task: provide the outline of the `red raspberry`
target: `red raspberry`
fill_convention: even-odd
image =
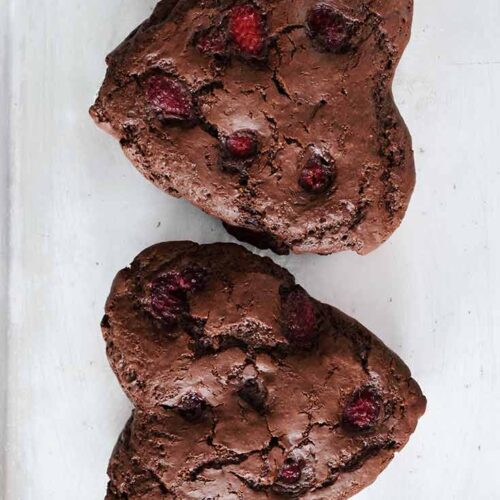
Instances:
[[[296,484],[300,480],[302,473],[303,463],[294,461],[289,459],[283,465],[279,472],[278,477],[278,481],[283,484],[288,485]]]
[[[307,21],[308,35],[326,50],[336,53],[345,52],[351,48],[351,40],[354,27],[354,23],[348,19],[340,12],[334,8],[324,4],[317,4],[308,12]]]
[[[186,267],[182,272],[176,271],[170,271],[163,275],[155,279],[152,286],[157,289],[161,289],[164,294],[172,294],[184,297],[187,292],[198,291],[205,287],[207,276],[207,270],[195,265]]]
[[[299,179],[299,185],[306,191],[311,193],[318,194],[325,192],[332,184],[334,177],[334,173],[332,168],[328,162],[320,155],[314,154],[307,162],[300,174]]]
[[[154,279],[151,285],[150,309],[153,316],[162,321],[163,325],[167,328],[174,328],[177,324],[180,317],[189,310],[188,293],[198,291],[204,288],[206,284],[207,274],[206,270],[197,266],[191,266],[186,268],[182,272],[174,271],[170,271],[165,274]]]
[[[181,416],[185,419],[191,422],[195,422],[201,420],[204,416],[208,408],[208,404],[202,396],[194,392],[190,392],[181,397],[178,406],[178,411]]]
[[[202,290],[206,286],[208,275],[207,271],[203,268],[196,265],[192,265],[185,268],[179,275],[178,281],[179,287],[186,292],[196,292]]]
[[[203,32],[198,35],[196,43],[196,47],[198,51],[205,55],[212,56],[217,55],[221,55],[225,52],[226,46],[226,35],[222,29],[217,28],[213,28]]]
[[[237,5],[230,11],[229,18],[229,33],[234,43],[242,53],[252,56],[259,56],[262,52],[264,48],[264,24],[262,15],[258,9],[251,4]]]
[[[164,326],[171,328],[175,327],[179,316],[187,310],[188,306],[186,299],[182,295],[178,294],[178,289],[175,284],[175,279],[170,274],[156,279],[152,282],[151,289],[151,311],[154,316],[163,322]]]
[[[243,160],[255,155],[258,149],[258,141],[255,132],[248,130],[240,130],[233,133],[226,138],[225,145],[228,153],[234,158]]]
[[[376,389],[372,387],[364,387],[354,392],[349,402],[344,408],[342,420],[344,426],[358,431],[371,430],[376,424],[380,414],[382,406],[382,399]]]
[[[188,88],[178,80],[163,75],[161,76],[157,75],[149,78],[147,86],[147,97],[151,105],[159,114],[161,119],[172,121],[193,121],[195,114],[195,108],[192,95]]]
[[[308,295],[301,287],[297,286],[285,293],[282,299],[282,308],[285,320],[285,335],[290,342],[300,345],[307,346],[311,344],[317,336],[317,325],[315,308]]]

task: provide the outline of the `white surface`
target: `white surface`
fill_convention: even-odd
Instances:
[[[9,314],[0,310],[0,329],[8,320],[8,378],[4,345],[0,343],[0,411],[2,407],[1,390],[7,386],[8,404],[5,444],[6,474],[3,500],[86,500],[103,499],[107,459],[120,430],[129,415],[129,406],[107,364],[98,324],[113,274],[147,245],[166,239],[192,239],[202,242],[230,240],[219,224],[184,202],[167,197],[146,182],[128,163],[115,142],[94,127],[86,113],[104,74],[103,56],[151,11],[153,0],[0,0],[2,138],[0,192],[2,242],[9,235],[9,245],[1,247],[2,264],[9,263],[9,280],[0,266],[1,289],[9,291]],[[398,73],[396,96],[413,135],[419,181],[407,218],[389,243],[365,258],[351,254],[278,258],[312,294],[353,314],[406,360],[429,398],[428,410],[410,444],[373,486],[360,495],[359,500],[492,500],[500,497],[500,431],[497,422],[500,411],[500,163],[498,158],[500,102],[500,2],[496,0],[417,0],[413,39]],[[4,62],[6,42],[10,47],[10,63]],[[10,212],[3,207],[10,198]]]
[[[0,121],[0,253],[0,447],[6,440],[5,432],[6,426],[7,352],[6,353],[7,339],[6,333],[7,327],[7,285],[8,263],[8,219],[7,215],[9,203],[8,192],[8,170],[7,166],[9,162],[9,128],[8,111],[9,107],[8,96],[8,72],[2,72],[0,79],[0,108],[4,113],[4,119]],[[2,14],[5,0],[0,0],[0,68],[8,68],[8,39],[6,35],[7,19]],[[0,456],[0,496],[5,480],[5,455],[3,452]],[[5,449],[1,446],[0,450]]]

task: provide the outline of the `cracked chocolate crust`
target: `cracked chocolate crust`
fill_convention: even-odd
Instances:
[[[127,156],[145,177],[172,196],[184,197],[208,213],[222,220],[236,238],[283,253],[289,252],[326,254],[349,249],[365,255],[383,242],[400,226],[416,181],[410,135],[394,103],[391,90],[394,73],[410,34],[413,0],[270,0],[266,2],[245,0],[167,0],[159,3],[156,12],[107,57],[108,72],[91,113],[96,123],[118,138]],[[259,13],[263,22],[261,52],[252,57],[234,49],[234,41],[214,50],[215,54],[200,53],[197,43],[202,35],[227,28],[231,8],[249,5]],[[193,114],[182,120],[163,119],[148,98],[148,82],[153,75],[173,79],[192,95]],[[327,50],[308,24],[308,12],[325,6],[346,24],[349,38],[338,50]],[[241,129],[252,130],[260,138],[258,155],[226,168],[220,148],[228,136]],[[334,175],[322,188],[307,191],[299,177],[311,153],[326,157]]]
[[[257,257],[240,246],[229,244],[198,245],[187,241],[155,245],[139,255],[132,264],[117,275],[107,302],[102,327],[111,366],[135,408],[110,461],[108,499],[207,498],[234,499],[294,498],[335,500],[348,498],[370,484],[408,441],[427,403],[406,365],[377,338],[356,321],[332,307],[316,301],[295,283],[293,276],[267,258]]]

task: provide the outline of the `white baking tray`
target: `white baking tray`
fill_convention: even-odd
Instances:
[[[104,498],[107,459],[131,408],[109,369],[98,327],[104,303],[114,273],[148,245],[165,239],[191,239],[201,242],[230,241],[220,224],[184,202],[167,197],[146,182],[127,162],[115,141],[97,130],[86,114],[104,74],[104,56],[153,9],[153,0],[0,0],[0,129],[1,133],[0,220],[0,441],[2,445],[0,485],[4,500],[94,500]],[[417,0],[414,35],[397,76],[395,95],[414,137],[419,182],[408,214],[401,228],[388,243],[371,255],[293,256],[275,259],[290,269],[313,295],[352,314],[377,334],[407,362],[429,398],[428,411],[409,444],[373,486],[358,496],[362,500],[493,500],[499,498],[500,336],[500,162],[499,158],[500,74],[500,3],[496,0]]]

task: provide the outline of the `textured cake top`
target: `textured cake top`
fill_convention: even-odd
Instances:
[[[154,15],[108,57],[109,71],[92,113],[96,121],[119,138],[126,152],[143,174],[168,193],[185,198],[239,230],[237,236],[249,238],[280,251],[329,253],[349,249],[365,254],[380,244],[399,226],[415,183],[411,140],[394,104],[391,92],[392,77],[411,30],[412,0],[333,1],[294,0],[246,1],[177,1],[161,2]]]
[[[187,242],[162,244],[144,251],[129,268],[119,272],[108,300],[103,325],[109,359],[119,381],[138,410],[110,465],[111,492],[130,494],[129,498],[155,498],[135,496],[140,470],[153,472],[153,486],[178,498],[221,498],[240,498],[223,494],[235,490],[243,498],[271,498],[287,495],[318,499],[346,498],[372,482],[393,456],[406,443],[425,407],[425,399],[402,361],[361,325],[330,306],[319,303],[294,283],[294,277],[268,259],[260,258],[235,245],[221,244],[202,246]],[[137,457],[134,467],[127,466],[125,456]]]

